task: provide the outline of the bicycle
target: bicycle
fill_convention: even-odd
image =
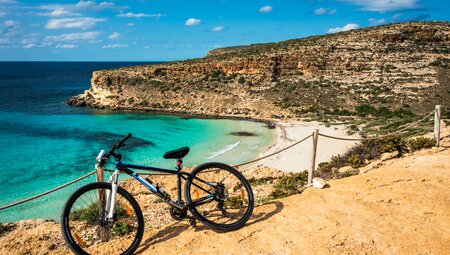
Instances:
[[[183,158],[189,153],[189,147],[184,147],[165,153],[163,157],[167,159],[176,159],[176,165],[175,170],[139,165],[122,162],[122,154],[116,153],[132,135],[128,134],[121,140],[117,141],[107,153],[102,149],[97,157],[97,167],[103,167],[110,162],[116,167],[108,182],[98,182],[85,185],[74,192],[67,201],[61,214],[61,227],[64,239],[71,250],[77,254],[132,254],[138,247],[142,239],[144,230],[144,218],[139,205],[132,195],[119,185],[119,173],[126,173],[135,179],[163,201],[170,206],[170,216],[176,220],[182,220],[187,219],[194,228],[197,220],[217,231],[231,231],[241,228],[248,220],[253,212],[254,204],[253,192],[249,183],[241,173],[231,166],[222,163],[210,162],[195,167],[190,173],[182,171]],[[160,172],[177,176],[177,200],[172,200],[166,191],[148,178],[143,178],[136,173],[132,169]],[[182,198],[182,178],[185,182],[184,191],[185,201]],[[188,215],[188,210],[192,215]]]

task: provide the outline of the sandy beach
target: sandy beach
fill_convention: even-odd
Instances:
[[[276,124],[276,137],[274,143],[266,150],[261,153],[259,157],[267,155],[284,148],[300,140],[313,133],[314,129],[319,129],[319,132],[324,134],[341,137],[351,137],[346,132],[345,126],[335,126],[327,127],[317,122],[305,122],[298,121],[294,122],[280,122]],[[246,167],[265,166],[274,168],[288,172],[299,172],[311,168],[312,148],[312,137],[305,141],[285,151],[273,156],[246,166]],[[321,162],[329,161],[333,155],[342,154],[349,148],[357,143],[353,141],[344,141],[331,139],[319,136],[317,151],[316,166]]]

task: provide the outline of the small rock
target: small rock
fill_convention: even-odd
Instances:
[[[385,161],[390,159],[398,157],[399,155],[398,151],[394,151],[396,152],[386,153],[382,154],[380,158],[381,161]]]

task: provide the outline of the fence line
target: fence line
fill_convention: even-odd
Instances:
[[[66,183],[55,188],[39,194],[22,200],[15,202],[5,206],[0,207],[0,211],[5,209],[19,205],[24,203],[38,198],[54,192],[61,189],[66,187],[70,185],[88,177],[97,172],[95,171],[93,171],[80,177],[67,183]]]
[[[362,138],[349,138],[339,137],[323,134],[319,133],[319,136],[321,136],[329,138],[338,140],[351,141],[361,141],[378,139],[388,137],[390,136],[399,134],[405,131],[406,130],[416,126],[420,123],[425,120],[433,114],[436,112],[434,111],[431,112],[421,119],[408,125],[405,127],[394,132],[389,134],[372,137]]]
[[[333,136],[320,133],[318,129],[315,129],[313,133],[294,143],[284,148],[259,158],[235,165],[232,167],[238,167],[256,162],[270,157],[280,153],[289,149],[305,141],[311,137],[313,137],[313,150],[311,164],[311,168],[308,172],[308,184],[311,184],[314,173],[317,149],[318,136],[321,136],[333,139],[351,141],[360,141],[377,139],[398,134],[408,129],[417,125],[435,113],[434,124],[434,134],[436,141],[436,146],[439,146],[440,136],[440,114],[441,106],[437,105],[435,110],[431,112],[421,119],[408,125],[405,127],[392,133],[376,137],[360,138],[346,138]],[[82,180],[96,173],[97,173],[97,180],[103,179],[103,171],[113,172],[113,170],[101,169],[97,169],[80,177],[69,182],[47,191],[31,197],[0,207],[0,211],[19,205],[49,194]],[[150,173],[135,172],[144,175],[170,175],[165,173]]]

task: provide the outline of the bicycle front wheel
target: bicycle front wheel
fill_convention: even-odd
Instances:
[[[189,206],[189,208],[193,216],[205,224],[217,230],[224,231],[231,231],[242,227],[248,220],[253,212],[254,204],[254,196],[250,185],[243,175],[234,168],[225,164],[212,162],[203,164],[194,169],[188,177],[185,186],[185,198]]]
[[[107,183],[92,183],[82,187],[72,194],[66,203],[61,216],[61,225],[63,236],[67,244],[72,251],[77,254],[126,254],[124,255],[132,254],[138,247],[143,235],[144,227],[144,222],[141,210],[137,202],[127,191],[119,186],[116,194],[114,215],[112,221],[105,221],[105,202],[111,191],[111,184]]]

